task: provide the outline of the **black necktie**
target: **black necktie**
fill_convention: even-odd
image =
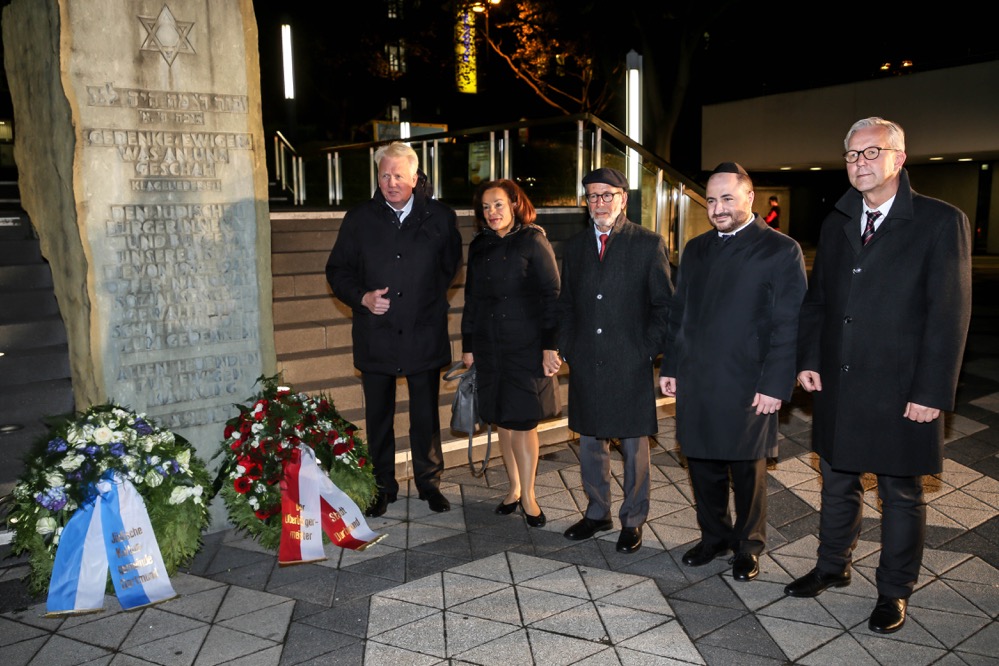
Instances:
[[[875,232],[875,222],[882,214],[878,211],[874,210],[866,212],[867,219],[867,223],[862,235],[862,243],[865,247],[869,243]]]

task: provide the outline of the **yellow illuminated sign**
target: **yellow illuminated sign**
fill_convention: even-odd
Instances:
[[[457,17],[455,29],[456,75],[456,82],[458,91],[464,93],[477,93],[476,53],[474,15],[468,11],[462,11]]]

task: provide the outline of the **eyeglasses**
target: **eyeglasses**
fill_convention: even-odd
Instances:
[[[854,150],[848,150],[842,155],[847,163],[855,163],[862,154],[865,160],[872,161],[878,158],[881,151],[891,150],[892,151],[897,149],[879,147],[875,146],[871,146],[860,151]]]
[[[606,192],[602,193],[591,193],[586,195],[586,200],[590,203],[596,204],[599,201],[606,203],[612,202],[615,196],[620,196],[622,192]]]

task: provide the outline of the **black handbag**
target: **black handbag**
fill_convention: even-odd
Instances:
[[[478,413],[478,406],[476,380],[476,371],[474,365],[466,370],[462,362],[458,361],[452,365],[443,377],[444,381],[458,380],[458,384],[453,401],[450,426],[453,431],[467,433],[469,438],[468,449],[468,461],[473,476],[482,477],[486,470],[490,458],[491,442],[491,425],[483,422]],[[487,440],[484,458],[478,465],[473,461],[472,452],[474,433],[485,424],[487,431]]]

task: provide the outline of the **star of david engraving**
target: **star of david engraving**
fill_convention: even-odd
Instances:
[[[140,51],[148,51],[159,52],[170,67],[179,53],[192,54],[196,52],[188,37],[194,23],[176,20],[168,6],[164,5],[157,17],[137,17],[147,32],[146,38],[140,47]]]

